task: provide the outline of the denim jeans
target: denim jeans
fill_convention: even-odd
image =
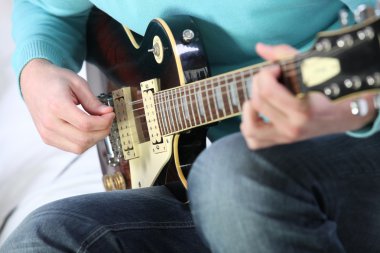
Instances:
[[[11,235],[0,250],[1,253],[16,253],[36,252],[40,253],[71,252],[96,252],[103,253],[126,252],[209,252],[202,243],[200,238],[195,231],[188,205],[177,200],[165,186],[155,186],[150,188],[91,194],[68,198],[48,204],[31,213]]]
[[[380,135],[378,134],[370,138],[356,139],[343,134],[318,138],[289,145],[284,145],[253,151],[249,150],[240,134],[236,134],[219,140],[200,155],[193,166],[189,180],[189,198],[194,221],[204,241],[214,253],[226,252],[231,253],[249,252],[256,253],[280,253],[284,252],[299,253],[323,252],[330,253],[352,252],[361,253],[380,252]]]

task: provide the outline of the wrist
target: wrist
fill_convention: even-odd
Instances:
[[[23,68],[20,74],[20,86],[21,92],[22,94],[25,87],[28,83],[32,83],[29,81],[38,74],[44,66],[47,66],[52,64],[51,62],[45,59],[41,58],[37,58],[30,60]]]

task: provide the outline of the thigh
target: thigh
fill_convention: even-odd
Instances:
[[[21,224],[6,242],[2,252],[19,252],[23,250],[31,250],[26,252],[38,252],[38,250],[46,250],[43,252],[208,252],[196,234],[189,209],[187,205],[175,199],[165,186],[158,186],[143,189],[109,192],[85,195],[66,199],[54,202],[36,210]]]
[[[380,156],[376,155],[380,147],[380,135],[364,139],[355,139],[343,134],[323,137],[288,145],[283,145],[255,151],[248,150],[240,133],[216,142],[198,158],[191,172],[189,183],[191,200],[194,208],[194,215],[208,241],[217,241],[220,245],[222,240],[232,242],[237,240],[246,241],[250,247],[263,247],[263,250],[274,247],[278,250],[297,245],[300,253],[304,249],[334,252],[341,252],[345,249],[349,252],[356,252],[360,248],[364,248],[371,252],[380,251],[375,244],[376,235],[380,233],[380,221],[375,215],[380,212],[380,207],[376,201],[380,196],[380,187],[376,187],[380,182]],[[224,215],[218,219],[218,215]],[[213,233],[212,227],[216,227]],[[225,232],[225,236],[219,235]],[[276,244],[270,240],[276,240]]]
[[[291,145],[280,146],[273,149],[266,149],[258,151],[258,155],[278,168],[310,193],[313,200],[326,219],[335,223],[337,227],[337,235],[346,252],[380,252],[380,245],[377,241],[380,230],[380,187],[380,156],[378,152],[380,148],[380,133],[368,138],[353,138],[343,134],[319,138]]]

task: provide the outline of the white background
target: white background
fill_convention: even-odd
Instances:
[[[61,198],[91,192],[103,191],[103,186],[101,180],[101,172],[95,147],[80,156],[76,156],[45,145],[40,138],[28,113],[27,109],[20,96],[17,81],[11,65],[11,57],[14,47],[11,35],[11,16],[12,0],[0,0],[1,13],[0,18],[0,223],[1,225],[9,212],[16,207],[15,211],[8,221],[0,236],[0,245],[8,235],[30,211],[43,204]],[[60,175],[66,167],[65,173]]]

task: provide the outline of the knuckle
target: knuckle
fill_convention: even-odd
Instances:
[[[78,137],[77,141],[77,145],[81,147],[86,147],[91,145],[92,143],[92,138],[85,135],[82,135]]]
[[[42,129],[45,129],[41,131],[47,132],[45,131],[53,130],[54,128],[54,124],[53,120],[52,120],[49,118],[43,118],[41,121],[41,123],[43,127]]]
[[[49,103],[49,107],[52,112],[56,113],[61,111],[62,109],[61,103],[60,103],[57,101],[50,101]]]
[[[84,149],[84,147],[80,145],[73,145],[71,148],[71,152],[72,152],[79,155],[83,153],[85,153],[83,152],[87,149]]]
[[[79,141],[78,139],[76,143],[72,143],[71,150],[73,153],[77,154],[81,154],[85,152],[92,144],[91,140],[88,138],[81,138]]]
[[[303,132],[303,128],[299,126],[293,126],[288,128],[285,134],[285,137],[286,141],[291,142],[297,140],[301,137]]]
[[[91,122],[90,122],[87,120],[81,120],[78,124],[78,128],[83,131],[90,131],[92,126]]]
[[[251,150],[259,148],[259,147],[258,143],[254,140],[246,140],[246,143],[249,149],[251,149]]]
[[[263,102],[258,101],[260,100],[252,99],[254,100],[250,100],[250,104],[248,106],[247,104],[246,113],[250,113],[251,111],[251,107],[256,110],[259,111],[263,110],[262,109]]]
[[[274,93],[273,94],[273,90],[268,86],[270,85],[263,85],[261,89],[260,88],[262,96],[267,97],[265,98],[270,99],[272,98]]]
[[[242,134],[245,138],[254,137],[251,135],[255,132],[253,131],[252,131],[246,126],[248,125],[243,122],[240,126],[240,129]]]

